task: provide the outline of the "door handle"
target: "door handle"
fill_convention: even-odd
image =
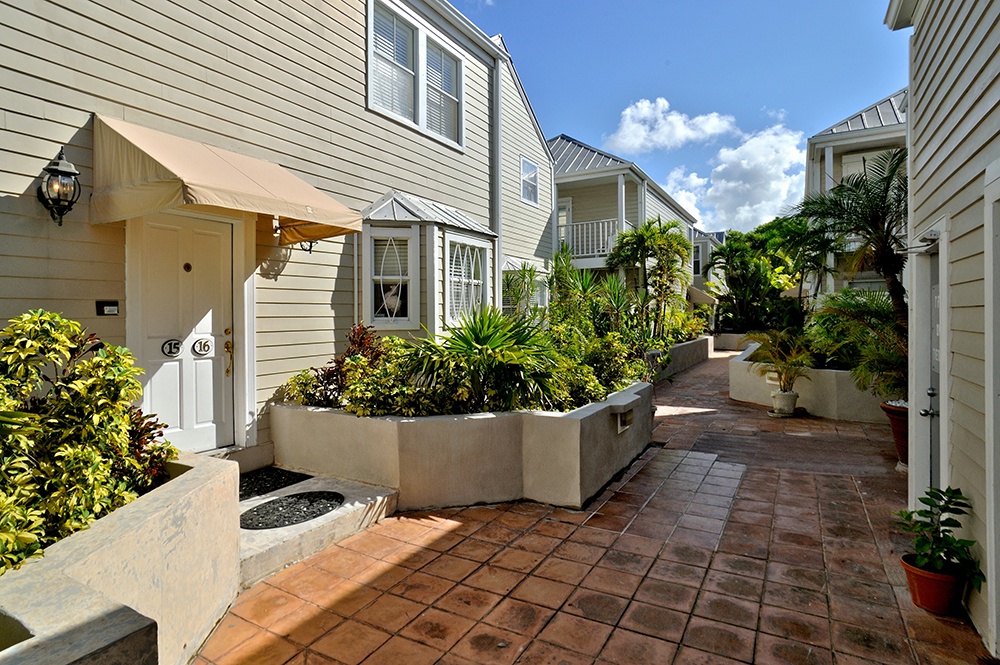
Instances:
[[[227,377],[231,376],[232,372],[233,363],[234,355],[234,348],[232,340],[226,340],[224,344],[224,351],[228,354],[227,365],[225,372],[225,376]]]

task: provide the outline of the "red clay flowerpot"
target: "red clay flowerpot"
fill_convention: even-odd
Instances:
[[[923,570],[913,565],[914,553],[901,556],[901,564],[906,574],[912,600],[916,606],[935,614],[946,614],[957,605],[965,588],[966,577],[940,573]]]
[[[908,464],[908,408],[899,406],[891,405],[884,401],[880,406],[889,419],[892,434],[898,458],[903,464]]]

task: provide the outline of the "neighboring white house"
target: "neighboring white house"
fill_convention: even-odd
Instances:
[[[866,161],[887,150],[895,150],[906,146],[906,112],[908,101],[907,88],[903,88],[809,138],[807,144],[806,190],[808,194],[820,194],[828,192],[846,176],[863,171]],[[819,291],[823,293],[831,293],[846,287],[862,289],[885,289],[884,279],[873,271],[862,271],[852,274],[848,269],[847,256],[830,257],[832,264],[838,269],[827,276]],[[807,292],[814,292],[814,276],[807,279]]]
[[[505,50],[443,0],[349,0],[319,4],[305,0],[225,4],[140,0],[120,6],[81,0],[70,11],[55,1],[3,5],[7,52],[0,82],[0,321],[38,307],[79,320],[108,342],[129,345],[146,371],[145,407],[172,425],[167,437],[187,450],[236,453],[252,467],[270,463],[267,403],[291,373],[326,362],[344,344],[349,327],[362,320],[404,334],[439,330],[464,309],[499,300],[504,255],[545,264],[552,247],[551,163],[538,125],[515,126],[529,107]],[[61,149],[80,172],[83,195],[59,227],[34,197],[40,174]],[[538,167],[536,200],[523,201],[522,155]]]
[[[981,592],[970,593],[968,611],[991,653],[998,654],[1000,637],[1000,295],[1000,110],[1000,3],[975,0],[890,0],[885,23],[894,31],[911,27],[908,128],[910,195],[909,237],[912,251],[908,284],[910,315],[910,421],[909,500],[913,506],[929,485],[958,487],[971,498],[972,510],[965,535],[979,541],[976,550],[987,578]]]
[[[703,274],[704,268],[708,265],[713,251],[725,242],[726,231],[706,232],[696,228],[695,230],[692,251],[692,265],[693,277],[692,286],[703,292],[707,281],[719,285],[724,284],[724,276],[714,268],[709,270],[708,274]]]
[[[555,180],[557,192],[557,228],[559,242],[568,246],[573,254],[575,266],[583,268],[604,268],[606,258],[613,248],[617,234],[636,228],[649,219],[658,217],[663,221],[679,221],[688,240],[693,242],[696,219],[634,163],[590,146],[563,134],[549,140],[549,147],[555,160]]]

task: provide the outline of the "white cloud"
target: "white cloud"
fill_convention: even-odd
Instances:
[[[622,112],[618,129],[604,142],[608,150],[634,154],[659,149],[674,149],[688,143],[708,141],[721,135],[739,133],[734,117],[714,112],[693,117],[670,109],[670,103],[665,98],[658,98],[654,101],[643,99],[629,106]]]
[[[786,208],[800,200],[803,193],[805,153],[800,147],[803,137],[802,132],[791,130],[779,124],[743,137],[739,146],[721,148],[713,162],[715,166],[707,178],[702,178],[696,173],[686,173],[684,167],[675,168],[669,175],[664,188],[690,211],[697,214],[708,230],[723,229],[748,230],[782,213]]]
[[[778,109],[772,109],[766,106],[761,108],[762,112],[772,119],[780,123],[784,122],[787,116],[787,110],[782,108]]]
[[[700,177],[695,173],[687,173],[684,166],[677,166],[669,174],[664,188],[682,207],[693,215],[700,223],[704,218],[698,206],[699,201],[705,196],[709,179]]]

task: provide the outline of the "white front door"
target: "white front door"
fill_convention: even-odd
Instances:
[[[141,328],[139,348],[132,348],[145,371],[142,409],[147,413],[154,413],[169,426],[164,437],[181,450],[201,452],[234,444],[233,317],[233,227],[225,223],[158,213],[144,219],[141,226],[140,288],[132,292],[141,294],[140,312]]]

